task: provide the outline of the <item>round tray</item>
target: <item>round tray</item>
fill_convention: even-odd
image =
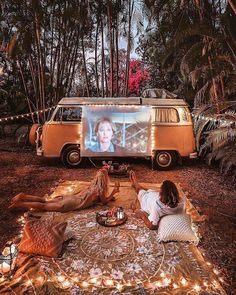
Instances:
[[[122,219],[117,219],[113,221],[108,223],[107,221],[109,218],[108,216],[106,220],[105,217],[105,216],[100,215],[99,212],[96,214],[96,221],[101,225],[107,227],[113,227],[118,226],[124,224],[127,220],[127,216],[125,212],[124,214],[124,218]]]

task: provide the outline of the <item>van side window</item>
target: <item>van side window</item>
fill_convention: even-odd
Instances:
[[[188,115],[189,113],[187,109],[185,108],[180,108],[179,111],[179,113],[181,120],[186,122],[189,121],[189,116]]]
[[[57,113],[54,119],[56,121],[76,122],[81,122],[82,110],[82,108],[80,107],[67,107],[63,108],[60,108]]]
[[[179,116],[177,110],[173,108],[156,108],[155,111],[155,122],[164,123],[176,123],[180,121],[179,118]]]

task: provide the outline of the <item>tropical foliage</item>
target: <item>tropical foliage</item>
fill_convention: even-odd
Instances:
[[[0,4],[1,21],[0,32],[0,85],[1,89],[0,93],[1,105],[7,104],[18,113],[27,108],[30,112],[35,110],[44,109],[49,106],[55,105],[61,97],[70,95],[87,96],[117,96],[129,94],[130,53],[132,49],[133,39],[132,27],[136,22],[138,31],[142,29],[141,22],[142,15],[140,11],[140,5],[135,0],[101,0],[97,1],[59,0],[22,1],[16,0],[3,0]],[[126,49],[122,51],[120,47],[121,38],[126,40]],[[45,112],[42,117],[37,119],[45,120]],[[119,81],[123,74],[123,81]]]
[[[170,90],[187,99],[194,108],[197,145],[201,155],[207,158],[208,163],[212,163],[213,160],[220,161],[221,170],[230,173],[235,170],[235,142],[236,138],[235,123],[235,111],[230,115],[224,112],[223,102],[236,100],[236,7],[233,1],[215,1],[211,0],[201,1],[195,0],[187,1],[183,0],[167,1],[163,0],[151,1],[146,0],[145,4],[149,11],[149,24],[146,30],[146,34],[141,37],[138,50],[144,60],[150,68],[152,86]],[[233,122],[226,124],[221,122]]]

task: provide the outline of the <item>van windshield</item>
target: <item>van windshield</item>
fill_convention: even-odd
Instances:
[[[80,107],[60,107],[55,115],[54,120],[54,121],[58,121],[75,122],[81,122],[82,110],[82,108]]]

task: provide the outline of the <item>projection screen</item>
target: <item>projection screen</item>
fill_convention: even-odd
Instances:
[[[101,106],[98,105],[94,106],[84,106],[82,114],[82,131],[83,137],[82,142],[81,155],[86,157],[111,156],[123,157],[127,156],[141,157],[151,155],[151,107],[143,106]]]

